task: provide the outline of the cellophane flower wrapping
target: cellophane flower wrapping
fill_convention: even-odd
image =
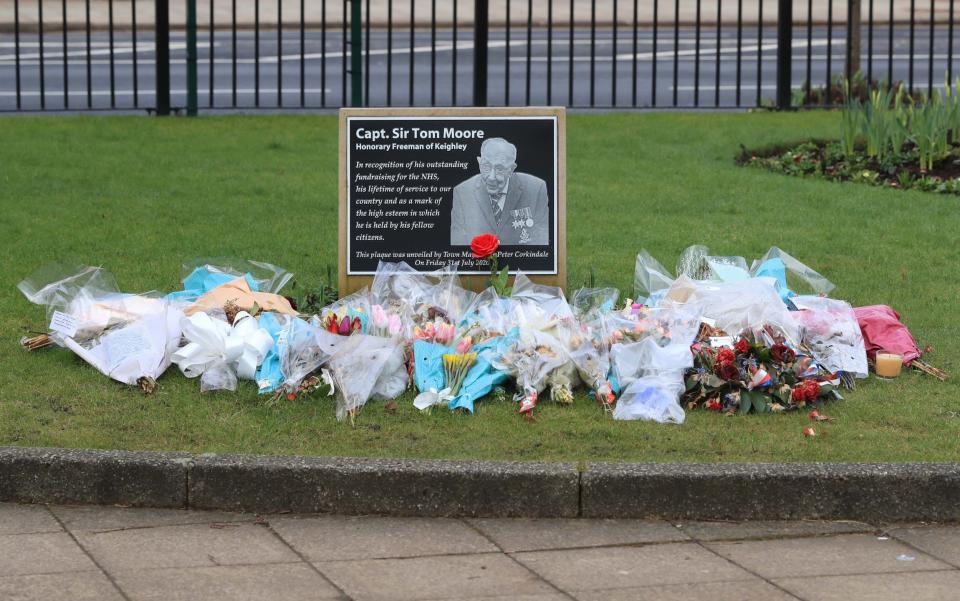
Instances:
[[[336,414],[339,421],[357,413],[373,395],[381,379],[386,372],[391,379],[390,369],[396,371],[397,357],[400,357],[399,367],[402,371],[402,342],[396,338],[387,338],[357,333],[346,338],[339,346],[336,352],[326,366],[335,384],[337,403]]]

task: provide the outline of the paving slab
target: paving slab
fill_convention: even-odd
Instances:
[[[248,566],[229,566],[144,570],[123,570],[113,574],[118,585],[132,601],[264,601],[311,601],[323,599],[342,599],[341,592],[306,563]]]
[[[322,572],[356,601],[401,601],[427,599],[448,599],[469,596],[514,598],[521,595],[554,594],[556,590],[502,553],[421,558],[320,562],[315,564]]]
[[[475,596],[446,598],[440,601],[570,601],[571,597],[569,595],[557,592],[557,593],[526,595],[490,596]]]
[[[717,581],[750,580],[756,578],[741,568],[694,543],[669,543],[634,547],[606,547],[586,549],[530,552],[514,554],[516,559],[551,583],[565,591],[581,591],[625,588],[642,586]]]
[[[44,505],[28,505],[12,503],[0,503],[0,535],[51,532],[57,532],[62,531],[61,526]]]
[[[0,535],[0,576],[8,576],[97,570],[96,566],[67,533],[41,533],[37,534]]]
[[[74,534],[87,551],[109,572],[128,569],[195,567],[240,564],[298,562],[298,556],[265,527],[246,523],[231,524],[203,524],[120,530],[102,532],[78,531]]]
[[[174,509],[136,508],[109,506],[88,506],[51,506],[50,510],[71,530],[99,531],[174,525],[222,523],[253,521],[257,518],[254,514]]]
[[[504,551],[509,552],[633,544],[659,542],[673,542],[689,540],[686,535],[668,522],[658,521],[604,519],[601,520],[503,518],[499,519],[473,519],[467,520],[488,536]]]
[[[102,572],[97,571],[55,574],[31,575],[0,577],[0,599],[7,601],[123,601],[123,597]]]
[[[782,538],[869,532],[875,531],[876,527],[862,522],[850,521],[833,521],[805,520],[803,521],[767,521],[725,522],[693,521],[678,523],[677,527],[691,538],[704,541]]]
[[[624,589],[580,592],[576,594],[577,601],[721,601],[726,600],[749,601],[796,601],[795,597],[760,579],[742,581],[681,584]]]
[[[889,534],[895,538],[906,542],[931,555],[956,567],[960,568],[960,526],[932,525],[923,527],[901,528],[889,529]]]
[[[270,518],[270,525],[279,535],[310,561],[348,560],[494,552],[498,550],[490,541],[461,521],[447,518],[405,518],[366,516],[328,516],[293,518]]]
[[[704,543],[709,548],[736,563],[768,579],[799,576],[812,577],[828,575],[884,573],[906,571],[950,569],[948,565],[894,540],[881,540],[871,535],[853,534],[818,538],[805,538],[762,541]]]
[[[833,576],[779,579],[775,583],[807,601],[872,601],[895,600],[924,601],[941,601],[957,599],[960,588],[960,571],[947,571],[943,572],[918,572],[894,574],[879,574],[848,576]]]

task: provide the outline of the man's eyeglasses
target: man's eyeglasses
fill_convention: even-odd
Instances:
[[[484,174],[488,174],[492,171],[496,173],[497,175],[502,176],[508,175],[511,171],[511,167],[502,165],[498,165],[494,166],[489,163],[484,162],[480,162],[480,172]]]

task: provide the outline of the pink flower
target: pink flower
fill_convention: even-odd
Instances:
[[[462,354],[467,353],[470,349],[472,345],[472,336],[465,336],[457,345],[456,349],[457,353]]]
[[[379,328],[385,328],[388,324],[388,318],[384,310],[380,304],[376,304],[371,307],[371,315],[375,326]]]
[[[388,320],[388,330],[391,335],[396,335],[400,333],[402,329],[402,325],[400,317],[396,314],[390,314]]]

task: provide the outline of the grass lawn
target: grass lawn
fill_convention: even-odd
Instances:
[[[786,177],[733,165],[740,144],[755,147],[813,137],[834,137],[840,120],[836,113],[754,114],[572,114],[568,120],[568,248],[569,288],[579,287],[594,269],[597,283],[632,292],[634,255],[643,246],[669,267],[690,243],[706,243],[714,254],[758,257],[773,244],[781,247],[837,283],[834,295],[856,305],[886,303],[898,309],[921,343],[937,349],[929,360],[956,377],[943,383],[912,372],[891,383],[869,379],[825,410],[836,420],[819,428],[821,436],[804,440],[805,414],[724,417],[708,412],[691,412],[681,427],[609,420],[582,393],[570,409],[543,403],[536,424],[521,420],[512,403],[479,402],[476,416],[455,415],[443,410],[420,416],[405,396],[394,415],[372,401],[353,427],[336,422],[332,398],[266,408],[249,381],[234,394],[200,395],[198,380],[186,380],[173,366],[150,397],[107,379],[64,349],[27,354],[17,344],[26,330],[44,329],[44,309],[27,303],[14,285],[48,260],[65,260],[107,266],[124,291],[179,290],[180,263],[193,257],[232,255],[269,261],[294,271],[301,286],[315,286],[337,259],[337,118],[311,115],[205,117],[193,120],[132,117],[8,118],[0,126],[0,445],[47,446],[322,455],[591,461],[954,461],[960,447],[959,316],[960,202],[954,197]]]

